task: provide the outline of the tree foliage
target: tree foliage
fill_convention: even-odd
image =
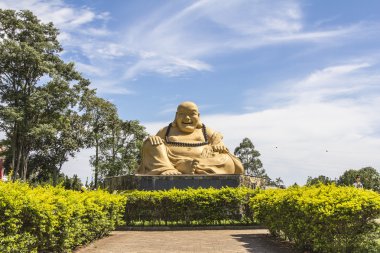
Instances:
[[[147,135],[144,128],[137,120],[124,121],[118,116],[116,107],[111,103],[101,98],[95,96],[91,96],[85,100],[85,112],[84,116],[86,123],[88,146],[95,148],[95,154],[91,158],[91,163],[94,168],[94,188],[98,187],[100,181],[109,176],[115,176],[132,173],[140,162],[141,158],[140,150],[141,150],[143,141]]]
[[[267,176],[266,177],[266,181],[267,179],[266,185],[268,186],[272,186],[278,188],[282,188],[282,189],[286,188],[286,187],[282,179],[279,177],[274,180],[273,180]]]
[[[8,156],[11,160],[10,165],[14,171],[13,176],[26,180],[31,173],[29,169],[30,158],[44,156],[58,173],[64,161],[82,146],[76,135],[77,125],[73,125],[73,118],[79,117],[75,109],[84,93],[88,92],[89,81],[83,78],[75,69],[73,63],[65,63],[58,54],[63,50],[57,39],[58,31],[52,23],[44,24],[30,11],[0,10],[0,129],[6,133],[8,148]]]
[[[352,186],[355,181],[356,176],[359,175],[364,188],[367,189],[371,189],[380,192],[380,176],[379,172],[375,169],[371,167],[365,167],[358,170],[352,169],[346,170],[343,174],[343,175],[339,177],[338,182],[337,180],[338,185],[345,185],[350,186],[351,184]]]
[[[241,161],[244,167],[246,175],[249,175],[258,177],[262,177],[266,176],[265,169],[262,169],[263,165],[259,158],[258,158],[260,155],[259,151],[255,150],[255,148],[253,144],[249,138],[244,138],[242,142],[240,143],[238,147],[235,148],[234,153]]]
[[[133,173],[141,161],[141,150],[143,142],[147,135],[144,127],[140,125],[138,121],[134,120],[130,121],[126,121],[118,120],[110,127],[108,135],[105,136],[104,143],[102,147],[100,160],[101,160],[101,177],[114,176]]]
[[[329,177],[322,175],[319,176],[314,178],[310,176],[307,179],[306,185],[309,186],[313,185],[317,185],[321,183],[327,185],[335,182],[335,180],[329,178]]]
[[[283,180],[279,177],[274,180],[271,179],[267,174],[260,159],[258,157],[260,156],[260,152],[256,150],[252,142],[249,138],[244,138],[237,148],[235,148],[234,153],[241,161],[244,167],[245,173],[246,175],[263,178],[265,181],[265,186],[271,186],[279,188],[285,188]]]
[[[68,190],[73,190],[80,191],[82,189],[83,185],[79,177],[75,174],[74,174],[72,178],[65,176],[65,178],[63,184],[64,188]]]
[[[144,128],[136,121],[124,121],[119,118],[115,105],[97,96],[95,91],[89,88],[89,81],[83,78],[74,68],[74,63],[66,63],[59,57],[63,49],[57,39],[59,32],[52,23],[44,24],[30,11],[0,10],[0,130],[5,132],[6,138],[0,144],[7,147],[5,154],[7,158],[6,165],[13,170],[14,179],[19,178],[36,182],[51,182],[55,185],[65,180],[61,172],[62,165],[84,147],[90,148],[94,147],[96,151],[92,161],[94,168],[95,187],[97,186],[99,177],[118,175],[125,173],[131,173],[139,161],[141,144],[146,135]]]

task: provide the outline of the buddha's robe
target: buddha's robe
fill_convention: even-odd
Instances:
[[[242,174],[244,170],[240,160],[230,153],[220,153],[213,150],[212,146],[220,145],[224,145],[222,141],[222,135],[207,128],[206,129],[208,144],[200,146],[191,147],[178,145],[169,144],[166,142],[179,142],[177,136],[169,135],[165,138],[168,126],[158,131],[157,135],[163,139],[163,144],[157,145],[152,145],[149,140],[144,141],[143,150],[142,162],[136,174],[159,175],[168,170],[176,169],[183,174]],[[198,137],[188,143],[201,143],[205,141],[204,138]],[[196,131],[202,131],[200,128]]]

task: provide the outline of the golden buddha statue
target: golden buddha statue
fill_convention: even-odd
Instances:
[[[143,147],[142,162],[136,173],[137,174],[160,175],[199,174],[243,174],[244,169],[239,159],[230,153],[222,141],[222,135],[205,126],[200,120],[200,116],[197,105],[192,102],[183,102],[178,106],[174,122],[163,128],[154,136],[150,136],[144,143]]]

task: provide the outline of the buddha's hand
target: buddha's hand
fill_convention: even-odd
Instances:
[[[213,147],[212,145],[213,151],[220,153],[227,153],[229,152],[227,148],[228,147],[226,147],[223,145],[214,145]]]
[[[155,146],[162,144],[163,144],[163,141],[161,137],[157,136],[149,136],[148,138],[151,144]]]
[[[175,169],[169,169],[171,170],[167,170],[160,174],[163,175],[178,175],[182,174],[182,173]]]

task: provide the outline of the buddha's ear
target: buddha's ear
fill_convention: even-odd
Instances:
[[[172,127],[177,127],[176,121],[177,117],[177,113],[176,111],[175,118],[172,123]]]
[[[199,119],[198,123],[196,127],[199,129],[202,128],[203,125],[200,119],[200,113],[198,113],[198,117]]]

